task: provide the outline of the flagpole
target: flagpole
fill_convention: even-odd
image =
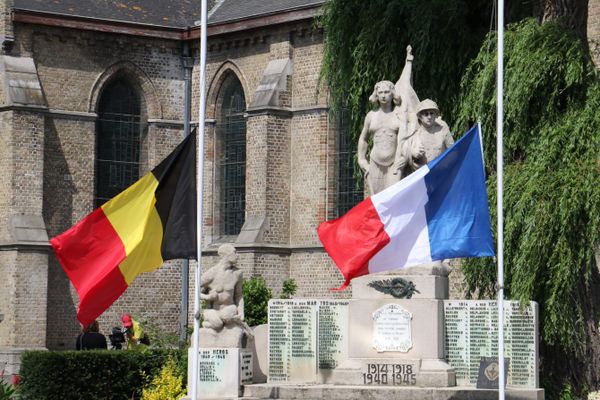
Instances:
[[[207,0],[201,0],[200,48],[199,81],[200,90],[197,137],[198,142],[197,155],[198,164],[197,167],[197,217],[196,221],[197,229],[197,267],[195,273],[194,304],[194,325],[193,340],[192,369],[191,396],[192,400],[198,400],[199,360],[199,340],[200,318],[201,309],[200,304],[200,283],[202,271],[201,256],[202,244],[202,205],[204,158],[204,142],[205,122],[206,100],[206,89],[205,85],[206,63],[207,23]]]
[[[503,63],[504,41],[504,0],[498,0],[497,25],[497,133],[497,213],[498,217],[497,222],[497,261],[498,265],[497,278],[498,332],[498,360],[500,372],[498,382],[498,399],[505,400],[505,394],[504,331],[504,256],[503,251],[504,245],[503,224],[504,226],[503,215],[503,88],[504,78]]]

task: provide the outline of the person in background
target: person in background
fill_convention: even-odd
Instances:
[[[145,339],[145,334],[142,327],[138,322],[134,320],[130,314],[126,313],[121,316],[123,326],[123,330],[126,336],[127,340],[127,347],[129,350],[136,349],[140,349],[146,347]]]
[[[105,336],[99,332],[99,323],[95,320],[90,324],[82,328],[82,332],[78,336],[76,340],[76,350],[107,349],[107,342]]]

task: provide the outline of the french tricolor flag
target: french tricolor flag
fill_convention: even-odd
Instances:
[[[394,185],[364,200],[340,218],[322,223],[318,228],[318,235],[326,250],[344,276],[345,282],[338,290],[346,288],[352,279],[367,274],[409,267],[437,260],[453,258],[494,256],[494,251],[485,181],[482,148],[481,127],[477,124],[450,148],[437,158]]]

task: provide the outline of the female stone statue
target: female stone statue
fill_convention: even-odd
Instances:
[[[405,140],[409,132],[413,132],[415,125],[414,110],[419,101],[411,84],[412,62],[413,58],[412,49],[408,45],[405,65],[399,80],[395,85],[389,81],[382,81],[377,83],[369,100],[379,107],[367,114],[361,134],[359,138],[357,155],[359,165],[365,175],[370,195],[377,193],[397,182],[403,177],[402,173],[407,163]],[[367,159],[368,142],[371,137],[373,138],[371,150]]]

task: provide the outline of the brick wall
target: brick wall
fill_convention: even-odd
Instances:
[[[15,347],[20,348],[45,347],[47,283],[47,253],[43,251],[0,251],[0,282],[2,282],[2,290],[0,290],[0,313],[4,314],[4,319],[0,324],[0,347]]]
[[[214,167],[219,138],[214,126],[219,122],[217,101],[221,83],[227,73],[234,73],[244,88],[246,104],[250,105],[269,61],[289,57],[294,68],[280,94],[278,107],[247,114],[246,215],[266,215],[270,225],[258,243],[238,245],[239,267],[247,277],[261,274],[278,297],[284,279],[291,277],[298,283],[297,297],[348,298],[352,291],[330,292],[330,288],[341,285],[342,277],[321,247],[316,234],[317,225],[334,215],[336,194],[336,131],[329,118],[326,88],[318,86],[323,47],[323,33],[312,28],[312,20],[211,37],[208,41],[207,74],[207,127],[205,133],[203,245],[208,254],[203,259],[203,270],[217,263],[216,249],[224,241],[234,241],[235,237],[221,238],[218,231],[219,215],[216,204],[220,182]],[[96,106],[104,86],[117,73],[128,78],[141,95],[145,120],[142,153],[142,171],[147,171],[168,154],[182,138],[183,70],[180,57],[181,42],[27,25],[19,25],[16,30],[18,41],[14,53],[34,58],[50,112],[42,114],[28,113],[3,113],[0,118],[2,128],[18,127],[20,135],[0,135],[0,237],[6,236],[8,212],[43,213],[50,237],[64,231],[92,210],[94,197]],[[126,292],[99,320],[103,333],[120,324],[119,315],[126,310],[173,333],[178,328],[181,262],[170,262],[163,267],[136,280]],[[71,349],[79,327],[76,320],[77,296],[54,257],[45,264],[39,254],[1,253],[0,281],[10,282],[11,290],[23,290],[17,283],[16,266],[28,261],[32,272],[46,268],[48,272],[47,295],[48,328],[44,344],[53,349]],[[194,41],[196,67],[193,71],[193,90],[192,119],[197,120],[199,91],[198,42]],[[190,317],[193,307],[194,266],[190,272]],[[5,340],[9,327],[11,322],[0,324],[0,340]],[[454,291],[460,291],[460,273],[451,275]],[[27,187],[12,184],[20,174],[27,178]],[[590,12],[590,30],[598,15]],[[0,291],[0,305],[10,298]],[[10,310],[11,315],[17,312],[18,300]],[[597,7],[598,0],[592,0],[589,8]]]
[[[303,114],[299,114],[292,119],[291,158],[291,177],[290,222],[291,242],[295,245],[307,245],[311,246],[320,244],[315,230],[319,223],[325,220],[325,212],[327,201],[327,172],[325,167],[327,163],[327,144],[328,116],[326,112],[310,112]]]
[[[12,113],[6,112],[0,114],[0,127],[2,134],[0,134],[0,239],[5,240],[9,239],[8,225],[9,213],[13,190],[12,183],[13,147],[13,136],[7,133],[12,132]]]

